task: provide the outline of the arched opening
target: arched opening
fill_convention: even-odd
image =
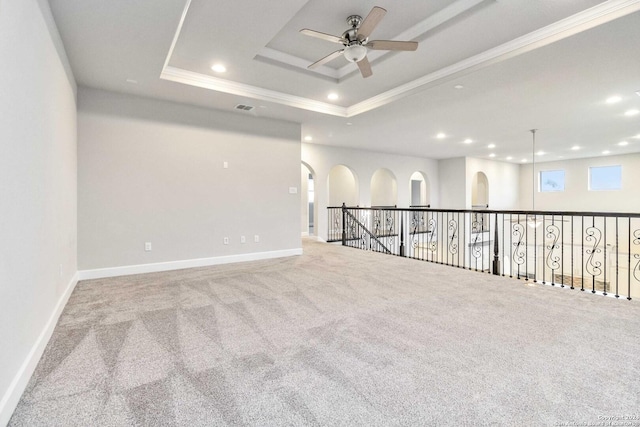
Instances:
[[[428,178],[426,174],[422,172],[416,171],[411,175],[410,180],[410,187],[411,201],[410,205],[416,207],[427,207],[430,203],[430,184]]]
[[[330,170],[328,178],[328,193],[329,206],[340,206],[344,203],[348,206],[356,206],[358,202],[357,180],[355,174],[347,167],[343,165],[336,165]]]
[[[371,179],[371,206],[395,206],[397,203],[397,183],[394,174],[388,169],[381,168],[374,173]]]
[[[315,198],[314,172],[306,163],[302,162],[301,167],[301,228],[302,235],[315,235],[315,219],[317,216]]]
[[[487,208],[489,203],[489,185],[487,177],[483,172],[476,172],[472,180],[471,196],[471,200],[472,208],[476,209],[481,208]]]

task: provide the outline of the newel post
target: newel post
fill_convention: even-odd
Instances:
[[[493,272],[494,275],[500,275],[500,269],[499,248],[499,244],[498,221],[498,213],[496,212],[495,216],[494,239],[494,249]]]
[[[347,241],[346,232],[346,215],[347,211],[346,209],[346,205],[343,201],[342,208],[342,245],[346,247],[346,239]]]
[[[405,256],[404,234],[404,216],[402,210],[400,213],[400,253],[399,255],[403,257]]]

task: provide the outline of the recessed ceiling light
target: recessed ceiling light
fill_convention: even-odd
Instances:
[[[327,97],[330,100],[337,100],[339,97],[337,93],[332,93],[334,92],[330,93],[329,93]]]
[[[353,125],[353,123],[351,122],[347,122],[346,125],[349,126]]]
[[[628,141],[622,141],[617,144],[620,146],[627,146],[629,144]]]
[[[305,136],[304,140],[307,141],[311,141],[313,140],[312,136]]]
[[[522,163],[526,163],[527,161],[527,159],[522,159],[521,161]]]
[[[214,64],[211,68],[213,71],[219,73],[223,73],[227,71],[226,67],[222,64]]]
[[[545,155],[546,153],[542,151],[538,151],[536,154],[536,155],[541,156]]]
[[[610,151],[609,150],[605,150],[601,152],[603,153],[601,154],[606,154],[604,155],[609,154],[610,154]]]
[[[634,138],[639,139],[640,139],[640,134],[636,134],[638,135],[634,136]]]
[[[579,150],[581,147],[576,145],[574,146],[573,147],[572,145],[571,150],[577,151],[575,150]]]
[[[513,157],[510,156],[506,157],[506,160],[512,160],[512,158]]]
[[[607,97],[606,103],[609,104],[613,104],[618,102],[621,101],[622,98],[621,97],[616,95],[617,96],[612,96],[608,98]]]
[[[492,143],[488,145],[488,149],[489,148],[491,149],[496,147],[496,145]]]
[[[445,134],[441,132],[442,133],[438,133],[436,136],[436,138],[441,139],[445,138],[446,136]]]
[[[460,84],[454,86],[455,89],[461,89],[465,87],[462,85],[458,85]]]
[[[470,144],[474,141],[473,140],[468,138],[469,139],[465,139],[464,142],[466,144]]]
[[[488,157],[492,157],[492,158],[496,156],[496,154],[492,153],[488,155],[490,156]]]
[[[138,84],[138,81],[134,79],[126,79],[126,82],[132,84]]]
[[[627,116],[633,116],[638,114],[639,112],[640,114],[640,110],[634,109],[632,109],[625,112],[626,117]]]

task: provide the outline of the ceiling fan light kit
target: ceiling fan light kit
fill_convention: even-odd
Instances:
[[[344,48],[330,54],[308,66],[308,69],[313,69],[331,61],[342,55],[349,62],[356,63],[363,77],[368,77],[372,75],[371,67],[366,55],[368,50],[415,51],[418,46],[418,42],[408,41],[374,40],[369,41],[369,36],[388,11],[384,9],[376,6],[370,12],[364,20],[358,15],[350,15],[347,19],[347,23],[351,28],[347,29],[340,37],[308,29],[303,29],[299,31],[303,34],[335,43],[343,44]]]

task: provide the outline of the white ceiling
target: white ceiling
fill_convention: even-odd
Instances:
[[[303,136],[312,136],[315,143],[437,158],[468,156],[486,157],[495,152],[495,159],[516,162],[531,158],[531,128],[539,128],[537,146],[547,154],[536,157],[536,161],[595,156],[608,149],[614,154],[640,151],[640,115],[629,117],[623,113],[632,108],[640,109],[640,42],[640,0],[442,0],[397,2],[392,0],[292,0],[266,1],[153,0],[49,0],[78,83],[87,86],[230,111],[239,103],[256,106],[255,111],[239,113],[302,123]],[[374,5],[389,10],[370,38],[420,41],[417,52],[369,52],[374,75],[364,80],[355,66],[340,58],[312,72],[305,67],[341,46],[300,34],[303,27],[340,36],[347,28],[346,17],[355,13],[364,17]],[[218,61],[225,64],[228,72],[218,75],[209,68]],[[621,102],[609,105],[605,101],[610,95],[621,95]],[[329,91],[340,94],[336,102],[327,99]],[[630,143],[624,148],[616,144],[624,139]],[[448,136],[442,140],[435,137],[440,131]],[[474,143],[462,143],[469,137]]]

